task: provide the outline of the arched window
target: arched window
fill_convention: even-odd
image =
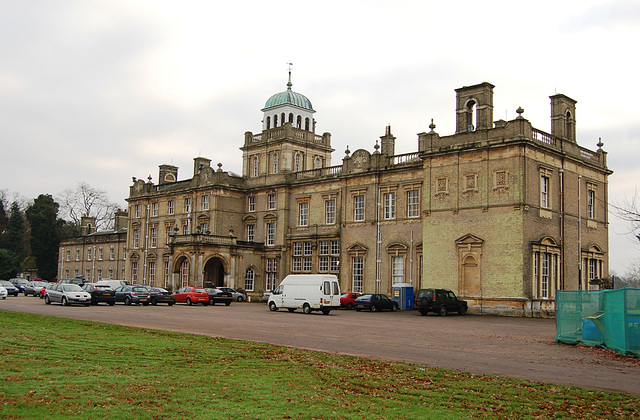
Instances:
[[[300,153],[296,153],[295,156],[294,171],[297,172],[301,170],[301,155]]]
[[[253,177],[257,177],[258,175],[258,165],[259,161],[257,156],[253,158],[253,166],[252,164]]]
[[[281,113],[281,125],[284,125],[286,121],[285,118],[285,113]]]
[[[466,130],[469,131],[474,131],[474,112],[476,104],[477,103],[473,100],[469,100],[466,105]]]
[[[293,113],[290,113],[289,115],[289,119],[288,123],[289,121],[292,125],[294,121],[294,117]]]
[[[278,125],[278,115],[276,115],[278,114],[274,115],[274,127],[275,129]]]
[[[255,273],[253,269],[254,268],[249,268],[246,270],[245,277],[245,290],[248,291],[252,291],[254,290],[255,282]]]
[[[297,128],[301,129],[302,127],[302,118],[299,114],[297,117]]]
[[[278,154],[274,152],[272,160],[273,165],[272,169],[272,173],[276,174],[278,171]]]
[[[565,135],[566,139],[572,140],[576,138],[573,135],[573,121],[572,116],[570,111],[567,111],[565,117]]]
[[[266,119],[266,129],[270,129],[270,126],[271,120],[269,116]]]
[[[305,118],[305,130],[308,131],[309,131],[309,127],[310,129],[309,122],[310,124],[309,118]]]
[[[321,168],[322,166],[322,161],[320,157],[316,156],[314,160],[314,168],[317,169]]]
[[[182,262],[180,268],[181,287],[187,287],[188,285],[189,271],[189,264],[187,259],[185,258]]]

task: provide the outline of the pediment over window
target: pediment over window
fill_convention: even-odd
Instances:
[[[543,236],[537,242],[535,241],[532,243],[539,245],[554,246],[558,246],[558,242],[554,239],[551,237],[547,236]]]
[[[347,251],[350,253],[363,253],[368,251],[368,248],[365,246],[359,243],[356,243],[347,248]]]
[[[466,234],[455,241],[455,243],[459,245],[470,244],[481,244],[485,241],[484,240],[474,235],[470,234]]]
[[[597,245],[593,244],[595,245],[590,245],[588,249],[588,252],[594,253],[601,254],[603,253],[602,249]]]

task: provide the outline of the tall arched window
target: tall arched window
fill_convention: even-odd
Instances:
[[[275,129],[278,125],[278,115],[276,115],[278,114],[274,115],[274,127]]]
[[[322,161],[320,157],[316,156],[314,160],[314,168],[317,169],[321,168],[322,166]]]
[[[309,118],[305,118],[305,130],[308,131],[309,131],[310,125],[309,125],[310,123]]]
[[[295,157],[294,171],[297,172],[301,170],[301,154],[296,152]]]
[[[252,291],[254,290],[255,282],[255,273],[253,269],[254,268],[249,268],[246,270],[245,277],[245,290],[248,291]]]
[[[271,120],[269,116],[266,119],[266,129],[270,129],[270,126]]]
[[[474,112],[476,104],[477,103],[473,100],[469,100],[466,105],[466,130],[469,131],[474,131]]]
[[[299,114],[297,117],[297,128],[301,129],[302,127],[302,118]]]
[[[289,121],[292,125],[294,121],[294,117],[293,113],[290,113],[289,115],[289,119],[288,123]]]
[[[278,154],[274,152],[272,160],[273,165],[272,169],[272,173],[276,174],[278,171]]]
[[[259,161],[257,156],[253,158],[253,166],[252,164],[253,177],[257,177],[258,175],[258,165]]]
[[[281,113],[281,125],[284,125],[286,121],[285,118],[285,113]]]
[[[187,259],[185,258],[182,262],[180,268],[181,287],[187,287],[188,285],[189,271],[189,264]]]
[[[567,111],[565,117],[565,135],[566,139],[572,140],[576,138],[573,135],[573,129],[574,131],[572,115],[570,111]]]

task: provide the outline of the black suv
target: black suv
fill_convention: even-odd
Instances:
[[[419,311],[421,315],[425,316],[430,312],[434,312],[440,314],[441,316],[445,316],[450,312],[457,312],[462,315],[467,312],[468,306],[466,301],[458,299],[456,295],[451,290],[443,289],[420,289],[417,294],[415,301],[415,308]]]

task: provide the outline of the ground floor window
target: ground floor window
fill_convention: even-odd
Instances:
[[[395,284],[404,282],[404,256],[392,256],[392,283]]]
[[[155,286],[155,262],[149,262],[148,266],[149,276],[149,284]]]
[[[277,263],[277,258],[267,258],[266,263],[266,290],[270,291],[275,289],[276,285]]]
[[[246,271],[245,276],[245,290],[248,291],[254,291],[255,274],[254,270],[252,268],[248,268]]]
[[[352,257],[352,292],[363,292],[363,257],[358,256],[356,257]]]
[[[169,287],[170,283],[170,268],[169,261],[164,261],[164,287],[165,289]]]
[[[534,284],[537,290],[536,294],[538,298],[548,299],[553,297],[558,284],[559,262],[559,254],[548,252],[536,251],[538,252],[534,252],[533,261],[533,272]]]
[[[188,285],[189,273],[189,264],[187,260],[185,258],[181,264],[180,269],[181,287],[187,287]]]
[[[132,282],[133,284],[137,283],[138,269],[138,262],[135,261],[131,263],[131,276]]]

